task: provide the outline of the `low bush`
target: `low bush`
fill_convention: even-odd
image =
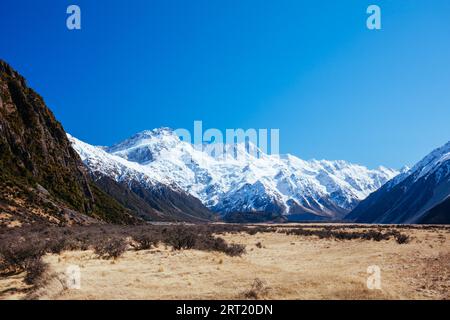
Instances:
[[[126,251],[127,247],[127,242],[122,238],[115,238],[111,239],[108,239],[100,242],[95,245],[94,248],[95,253],[101,258],[104,259],[116,259],[119,257]]]
[[[8,243],[10,244],[2,243],[0,250],[0,274],[6,275],[11,274],[16,274],[21,272],[26,271],[29,261],[32,260],[39,259],[43,255],[45,251],[41,243],[32,243],[28,241],[19,241]]]
[[[168,237],[167,238],[167,243],[172,246],[175,250],[190,249],[194,248],[196,244],[197,240],[199,236],[194,232],[192,230],[185,228],[179,227],[169,233],[167,233]]]
[[[397,243],[401,244],[405,244],[410,242],[410,237],[408,235],[402,234],[397,234],[396,236],[395,234],[395,239],[397,242]]]
[[[240,256],[246,253],[246,249],[245,245],[239,244],[230,244],[223,252],[232,257]]]
[[[151,234],[137,234],[133,236],[133,239],[137,244],[136,250],[147,250],[157,246],[159,241],[159,239],[153,235]]]
[[[270,289],[263,280],[256,278],[253,282],[250,289],[242,293],[245,299],[254,299],[256,300],[262,298],[267,295]]]
[[[298,227],[290,229],[284,229],[280,231],[289,235],[310,236],[316,236],[322,239],[351,240],[359,239],[377,241],[388,240],[394,237],[398,243],[405,243],[409,240],[409,236],[403,234],[396,230],[388,230],[384,232],[379,228],[376,230],[371,229],[359,231],[345,231],[341,230],[340,226],[335,227],[333,226],[324,226],[320,229],[316,228],[309,229],[305,229],[310,227],[309,226],[305,227]]]
[[[43,262],[41,257],[37,258],[34,258],[28,259],[25,265],[26,277],[25,275],[24,281],[26,284],[33,285],[37,285],[40,280],[42,280],[43,276],[47,270],[48,269],[48,265],[47,264]]]

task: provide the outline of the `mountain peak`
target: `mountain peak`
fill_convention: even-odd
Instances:
[[[141,149],[145,148],[151,151],[155,146],[157,150],[166,147],[172,147],[180,141],[178,137],[175,133],[173,129],[167,127],[163,127],[150,130],[145,130],[137,133],[125,140],[105,149],[108,153],[118,153],[122,155],[129,152],[134,152],[137,148]],[[154,145],[159,144],[159,148]]]
[[[5,61],[0,59],[0,74],[6,75],[8,77],[15,80],[19,83],[22,88],[26,88],[27,86],[26,79],[22,76],[12,67]]]
[[[144,130],[134,135],[134,136],[145,137],[151,137],[165,135],[173,135],[175,134],[173,129],[168,127],[159,127],[161,128],[156,128],[149,130]]]
[[[435,149],[415,165],[409,172],[410,176],[412,174],[416,175],[416,180],[431,173],[437,168],[444,162],[450,160],[450,141],[444,145],[440,147]]]

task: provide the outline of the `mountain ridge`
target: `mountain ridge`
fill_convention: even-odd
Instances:
[[[149,185],[159,182],[190,194],[199,199],[208,208],[223,215],[238,212],[270,212],[293,217],[313,214],[333,219],[339,219],[351,210],[356,204],[391,178],[396,175],[397,171],[380,166],[379,170],[370,170],[362,166],[342,161],[313,160],[305,161],[292,155],[270,155],[263,153],[255,146],[247,144],[219,145],[223,150],[229,151],[220,157],[199,150],[188,142],[181,141],[171,128],[158,128],[137,133],[129,138],[110,147],[95,147],[73,138],[74,147],[90,170],[98,171],[119,181],[127,180],[131,174],[144,184]],[[130,170],[119,170],[114,166],[125,166]]]
[[[444,212],[448,206],[448,198],[450,194],[450,141],[444,145],[434,150],[427,155],[409,170],[389,181],[386,184],[363,201],[345,218],[351,221],[371,223],[425,223],[438,221],[450,223],[450,211]]]

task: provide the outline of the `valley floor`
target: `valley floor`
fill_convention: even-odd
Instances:
[[[350,240],[320,239],[316,236],[292,235],[273,232],[251,234],[241,233],[220,235],[230,243],[237,243],[246,245],[246,253],[240,257],[230,257],[223,253],[194,250],[174,250],[164,244],[148,250],[137,251],[129,250],[116,260],[104,260],[97,258],[93,251],[65,251],[60,254],[47,254],[43,260],[49,264],[48,279],[44,285],[31,293],[23,283],[23,274],[0,278],[0,299],[11,299],[33,298],[42,299],[274,299],[450,299],[450,229],[420,229],[401,229],[402,232],[412,237],[408,243],[400,244],[393,239],[378,241],[358,239]],[[81,271],[81,289],[68,289],[64,284],[65,269],[71,265],[78,265]],[[380,268],[381,289],[369,290],[367,284],[369,266],[376,266]]]

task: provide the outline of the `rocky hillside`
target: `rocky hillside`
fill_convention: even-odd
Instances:
[[[136,221],[129,211],[97,187],[88,176],[78,155],[72,148],[63,128],[46,105],[42,97],[27,86],[26,80],[5,62],[0,60],[0,218],[0,222],[11,224],[20,224],[37,221],[49,221],[55,223],[80,223],[93,221],[97,218],[108,222],[129,223]]]

